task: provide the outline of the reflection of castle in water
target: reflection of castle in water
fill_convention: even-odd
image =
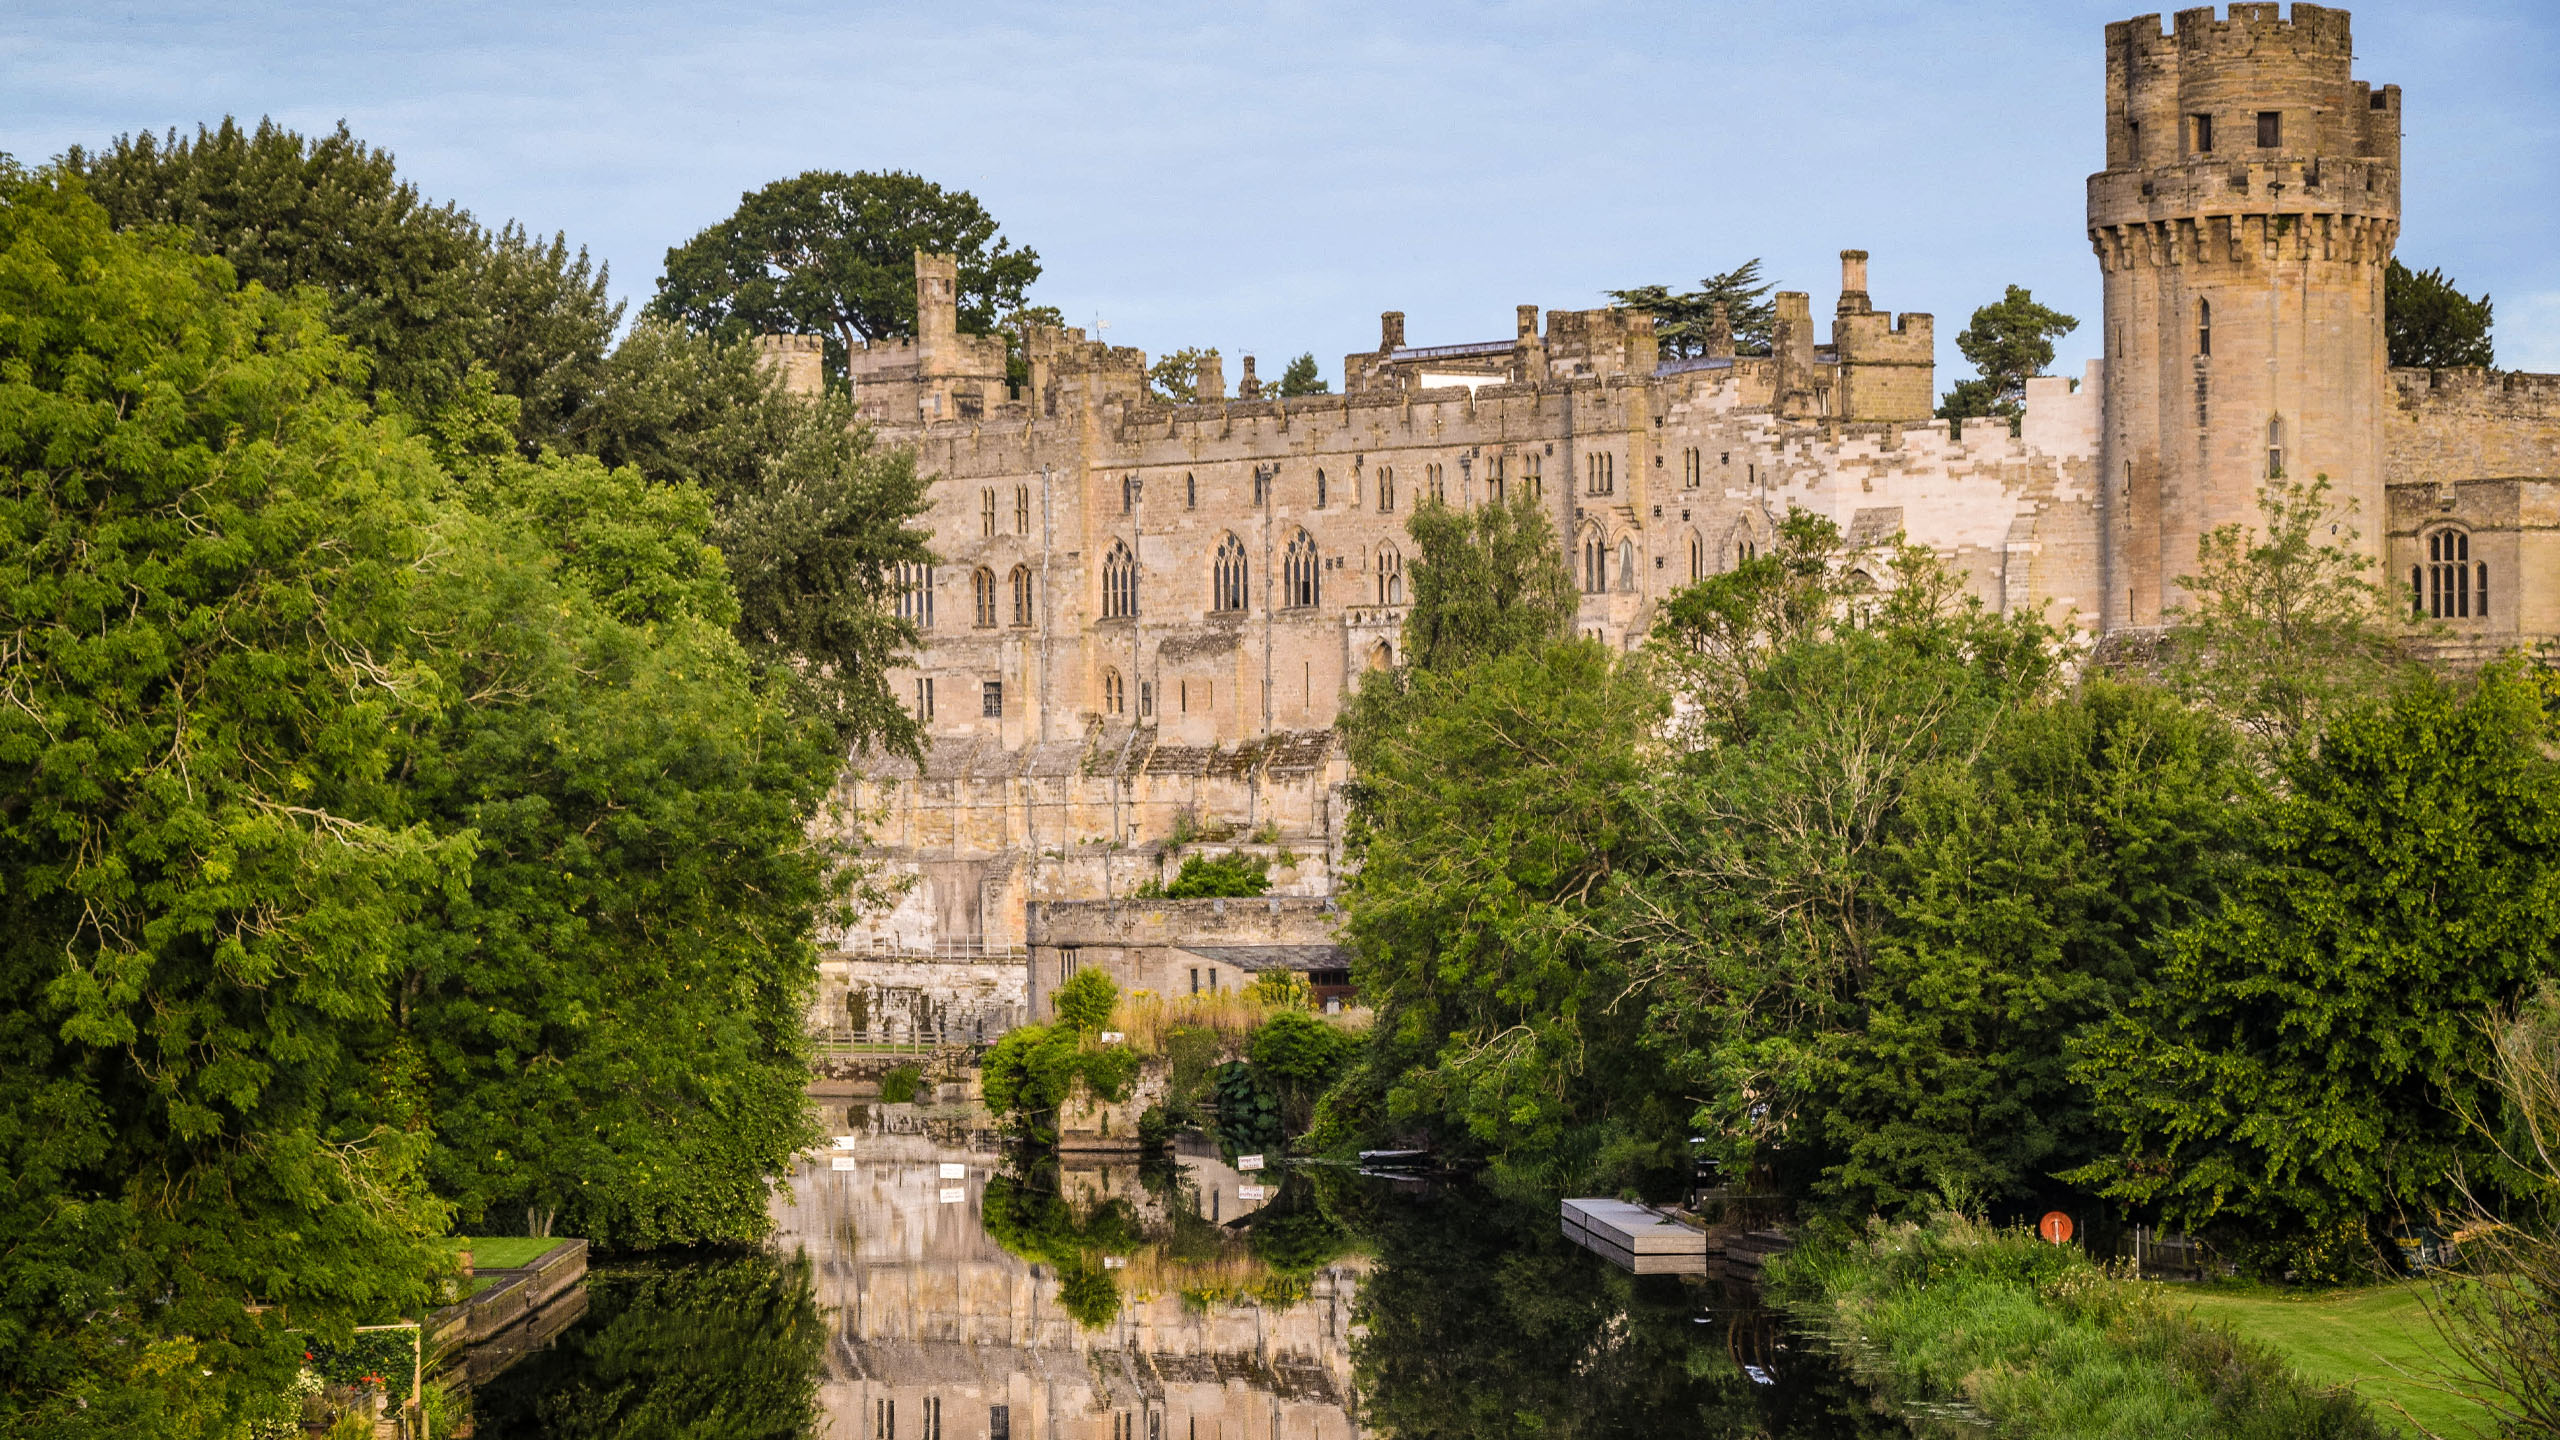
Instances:
[[[1115,1316],[1098,1330],[1083,1330],[1061,1305],[1059,1273],[1006,1252],[982,1227],[981,1208],[989,1175],[1004,1162],[994,1148],[874,1132],[858,1137],[849,1171],[822,1157],[795,1175],[793,1199],[778,1207],[779,1243],[806,1247],[818,1293],[835,1329],[821,1395],[829,1440],[1342,1440],[1360,1433],[1352,1412],[1350,1324],[1359,1263],[1334,1264],[1313,1274],[1303,1300],[1284,1307],[1185,1297],[1166,1264],[1137,1256],[1116,1273],[1123,1293]],[[1185,1157],[1203,1218],[1212,1208],[1230,1222],[1261,1201],[1253,1180],[1206,1157]],[[1120,1197],[1161,1222],[1164,1202],[1143,1192],[1128,1166],[1067,1171],[1061,1187],[1073,1199]],[[944,1178],[944,1164],[963,1165],[964,1178]]]

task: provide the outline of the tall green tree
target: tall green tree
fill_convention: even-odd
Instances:
[[[1538,503],[1523,494],[1509,501],[1463,509],[1426,497],[1408,525],[1417,553],[1409,575],[1413,596],[1403,632],[1405,663],[1424,670],[1453,671],[1479,660],[1534,648],[1563,634],[1579,600],[1550,523]]]
[[[2261,487],[2258,497],[2265,530],[2233,524],[2219,527],[2199,538],[2197,569],[2177,581],[2190,598],[2172,609],[2168,679],[2182,692],[2222,715],[2272,753],[2315,733],[2324,717],[2383,688],[2406,663],[2383,590],[2367,577],[2374,562],[2358,548],[2353,503],[2336,500],[2324,474],[2307,483],[2278,478]]]
[[[275,1413],[302,1348],[284,1322],[322,1331],[417,1311],[446,1263],[432,1244],[448,1212],[423,1181],[429,1107],[414,1068],[360,1043],[393,1009],[409,926],[468,872],[474,841],[402,817],[401,733],[434,720],[441,700],[414,650],[408,602],[433,551],[433,461],[352,393],[362,366],[309,299],[235,286],[228,263],[178,249],[170,233],[120,237],[75,180],[0,166],[0,784],[0,1225],[0,1430],[67,1435],[217,1435]]]
[[[2384,325],[2390,365],[2434,368],[2493,367],[2495,363],[2491,331],[2493,311],[2489,294],[2471,299],[2437,269],[2415,272],[2395,257],[2386,270],[2384,288]]]
[[[1329,384],[1321,378],[1317,362],[1311,351],[1303,353],[1289,362],[1277,384],[1277,394],[1284,399],[1329,393]]]
[[[2495,1162],[2464,1116],[2488,1113],[2489,1020],[2560,969],[2560,766],[2547,753],[2546,685],[2519,664],[2494,667],[2470,685],[2422,675],[2328,722],[2317,744],[2286,756],[2283,795],[2254,826],[2253,863],[2235,877],[2228,902],[2168,938],[2156,986],[2088,1042],[2076,1071],[2120,1140],[2116,1152],[2074,1176],[2179,1225],[2259,1236],[2362,1223],[2374,1215],[2421,1214],[2448,1200],[2454,1171],[2495,1179]]]
[[[1944,395],[1937,413],[1942,419],[2017,415],[2023,407],[2026,379],[2043,374],[2055,356],[2054,339],[2078,329],[2078,319],[2036,303],[2028,289],[2011,284],[2000,301],[1978,308],[1957,338],[1958,349],[1975,368],[1978,376],[1963,381]]]
[[[843,375],[851,349],[864,342],[912,334],[916,323],[914,253],[918,250],[957,256],[959,325],[972,333],[991,333],[1001,316],[1024,305],[1024,291],[1041,273],[1036,251],[1015,248],[977,198],[967,191],[949,190],[908,172],[810,171],[745,194],[731,216],[669,251],[650,313],[733,341],[771,332],[826,336],[826,363],[830,374]]]
[[[1763,277],[1756,257],[1728,270],[1703,278],[1695,291],[1677,292],[1658,284],[1604,292],[1618,307],[1648,311],[1655,319],[1655,335],[1664,358],[1688,358],[1706,354],[1717,308],[1723,306],[1736,354],[1765,355],[1770,352],[1775,317],[1774,284]]]
[[[545,241],[512,224],[490,232],[455,204],[432,204],[398,176],[392,154],[363,144],[342,124],[330,135],[311,140],[263,118],[252,132],[229,117],[188,137],[175,132],[121,136],[100,152],[69,149],[62,165],[83,178],[118,228],[181,226],[199,251],[226,259],[240,278],[283,293],[308,284],[327,297],[333,326],[371,356],[372,392],[422,416],[462,399],[466,371],[476,362],[490,368],[503,392],[518,398],[518,439],[529,449],[561,439],[596,387],[622,308],[608,297],[606,271],[557,236]]]
[[[1203,361],[1216,352],[1195,347],[1181,347],[1159,357],[1147,370],[1150,393],[1156,398],[1173,404],[1190,404],[1197,402],[1199,376]]]

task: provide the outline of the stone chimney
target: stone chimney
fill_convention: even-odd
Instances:
[[[1714,305],[1704,338],[1703,354],[1709,358],[1731,358],[1735,355],[1731,320],[1727,302],[1719,300]]]
[[[1782,291],[1777,294],[1772,348],[1775,365],[1775,406],[1782,418],[1811,418],[1817,412],[1813,381],[1813,338],[1807,293]]]
[[[1867,272],[1868,253],[1862,250],[1844,250],[1840,252],[1841,270],[1841,290],[1836,309],[1836,315],[1869,314],[1872,310],[1868,289]]]
[[[1242,358],[1242,371],[1237,390],[1238,399],[1253,400],[1259,398],[1262,388],[1255,371],[1255,358],[1249,353]]]
[[[1380,353],[1385,354],[1405,347],[1405,314],[1399,311],[1382,312],[1381,323],[1381,340]]]
[[[1223,401],[1227,398],[1222,359],[1217,349],[1210,349],[1202,354],[1199,359],[1195,390],[1196,399],[1201,402]]]
[[[1535,305],[1518,305],[1516,309],[1516,337],[1521,338],[1534,338],[1538,332],[1539,307]]]

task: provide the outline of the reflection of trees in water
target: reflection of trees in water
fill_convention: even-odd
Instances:
[[[1353,1344],[1365,1426],[1408,1440],[1442,1437],[1691,1435],[1825,1440],[1909,1435],[1904,1424],[1873,1413],[1862,1391],[1841,1379],[1825,1358],[1785,1344],[1781,1327],[1739,1295],[1675,1278],[1629,1276],[1561,1240],[1552,1205],[1511,1204],[1473,1187],[1453,1187],[1429,1196],[1392,1199],[1366,1211],[1377,1254],[1357,1306],[1366,1331]],[[1773,1383],[1754,1383],[1739,1366],[1754,1363]]]
[[[815,1428],[817,1384],[827,1336],[805,1260],[752,1252],[601,1267],[588,1275],[589,1313],[546,1350],[529,1357],[476,1394],[477,1435],[492,1440],[796,1440]]]
[[[1139,1179],[1151,1202],[1145,1215],[1125,1197],[1071,1200],[1061,1193],[1058,1167],[1053,1160],[1017,1155],[1013,1169],[991,1176],[982,1197],[981,1220],[986,1233],[1009,1253],[1057,1270],[1060,1305],[1086,1330],[1101,1329],[1119,1314],[1122,1280],[1144,1292],[1172,1290],[1196,1307],[1242,1302],[1285,1307],[1307,1298],[1312,1274],[1356,1248],[1356,1239],[1330,1212],[1311,1177],[1295,1172],[1272,1176],[1278,1192],[1271,1201],[1230,1227],[1201,1218],[1190,1181],[1178,1166],[1158,1160],[1140,1167]],[[1105,1268],[1105,1257],[1121,1260],[1124,1269]]]

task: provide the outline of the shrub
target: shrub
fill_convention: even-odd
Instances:
[[[1287,1011],[1274,1016],[1254,1033],[1249,1051],[1253,1065],[1285,1089],[1298,1095],[1310,1095],[1330,1085],[1360,1046],[1358,1038],[1305,1011]]]
[[[880,1084],[880,1099],[885,1103],[909,1103],[915,1099],[922,1077],[920,1068],[913,1065],[900,1065],[887,1072]]]
[[[1164,887],[1163,896],[1169,899],[1224,898],[1248,898],[1262,896],[1269,888],[1266,862],[1236,853],[1212,858],[1193,856],[1186,858],[1175,879]]]
[[[981,1064],[982,1093],[989,1110],[1004,1124],[1037,1143],[1055,1140],[1054,1115],[1079,1075],[1098,1097],[1110,1102],[1125,1098],[1141,1064],[1137,1053],[1124,1045],[1104,1047],[1089,1043],[1089,1037],[1068,1026],[1017,1026],[990,1048]]]
[[[1080,1033],[1097,1033],[1108,1025],[1119,998],[1118,986],[1100,969],[1087,968],[1080,970],[1060,987],[1054,998],[1054,1009],[1060,1023]]]
[[[1222,1150],[1231,1154],[1258,1152],[1276,1147],[1284,1139],[1281,1102],[1248,1064],[1234,1062],[1221,1066],[1214,1076],[1219,1109],[1217,1129]]]

